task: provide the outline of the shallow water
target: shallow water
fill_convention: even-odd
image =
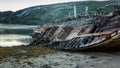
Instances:
[[[38,26],[28,25],[19,25],[5,24],[0,24],[0,46],[4,47],[9,46],[13,46],[24,45],[28,45],[31,41],[30,33],[32,33],[34,28]]]
[[[0,24],[0,29],[32,29],[36,27],[38,25],[34,26],[36,25],[19,25],[7,24]]]
[[[4,47],[9,46],[9,47],[12,46],[24,45],[28,45],[31,41],[31,37],[29,35],[25,35],[13,34],[10,34],[6,35],[0,35],[0,46]]]

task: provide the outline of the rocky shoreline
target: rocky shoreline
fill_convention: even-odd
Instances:
[[[80,52],[76,53],[68,52],[57,52],[55,53],[43,55],[41,55],[37,57],[33,57],[24,59],[16,58],[7,58],[10,60],[1,63],[0,66],[0,68],[120,68],[120,61],[119,56],[120,58],[120,52],[108,52],[110,53],[103,52],[105,53],[101,52]]]

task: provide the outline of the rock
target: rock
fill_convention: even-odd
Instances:
[[[18,52],[21,53],[26,53],[27,51],[22,49],[18,49]]]
[[[77,64],[75,68],[80,68],[79,64],[78,66]]]
[[[90,65],[91,67],[95,67],[95,65]]]
[[[52,68],[50,65],[46,64],[40,67],[41,68]]]
[[[56,62],[54,63],[51,64],[55,66],[61,65],[59,63]]]
[[[30,62],[27,62],[28,65],[32,65],[34,63]]]
[[[26,63],[29,65],[33,65],[33,62],[27,61],[23,62]]]
[[[71,56],[71,54],[70,53],[66,53],[66,56]]]
[[[88,58],[98,58],[95,56],[91,56]]]

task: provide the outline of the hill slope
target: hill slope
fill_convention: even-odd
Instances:
[[[37,24],[41,25],[43,24],[52,22],[53,20],[60,19],[67,17],[68,17],[70,11],[71,15],[73,15],[73,6],[76,5],[77,7],[77,14],[80,14],[85,12],[85,7],[88,6],[91,8],[89,9],[91,12],[95,12],[95,8],[97,8],[107,4],[110,4],[116,1],[105,1],[103,2],[99,1],[101,2],[95,1],[85,1],[83,2],[75,2],[63,3],[48,5],[37,6],[26,8],[25,9],[14,12],[10,11],[2,12],[0,12],[0,23],[11,24],[19,24],[34,25],[39,25]]]

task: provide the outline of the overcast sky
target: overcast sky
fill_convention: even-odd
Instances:
[[[0,0],[0,11],[6,11],[10,10],[14,11],[25,8],[38,5],[44,5],[49,4],[60,3],[74,1],[89,1],[87,0]],[[90,0],[93,1],[106,1],[104,0]]]

